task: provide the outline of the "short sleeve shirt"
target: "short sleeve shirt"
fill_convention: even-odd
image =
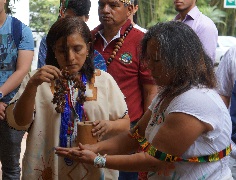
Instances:
[[[220,95],[231,97],[231,95],[235,81],[236,81],[236,47],[231,47],[226,53],[223,57],[218,67],[217,66],[216,74],[218,82],[218,86],[217,90]]]
[[[11,75],[16,71],[17,57],[18,51],[13,39],[13,37],[11,33],[12,23],[12,17],[7,15],[6,21],[5,21],[3,25],[0,29],[0,44],[1,52],[0,57],[1,55],[0,62],[0,86],[2,86]],[[34,44],[32,32],[30,28],[24,24],[22,22],[22,35],[18,49],[21,50],[34,50]],[[3,102],[8,103],[14,96],[17,91],[18,88],[17,88],[7,95],[2,99]]]
[[[195,117],[200,121],[205,122],[209,124],[213,127],[213,130],[206,133],[201,134],[194,142],[185,152],[181,157],[186,158],[197,157],[205,155],[209,155],[222,150],[229,146],[231,141],[230,137],[231,135],[231,129],[232,125],[228,111],[224,104],[222,100],[215,90],[211,89],[195,87],[174,98],[169,105],[164,113],[165,118],[168,114],[177,112],[181,113],[188,114]],[[173,172],[167,179],[224,179],[225,176],[230,176],[231,174],[230,170],[228,166],[228,156],[218,161],[211,163],[199,163],[177,162],[175,164],[175,168]],[[149,142],[152,142],[154,137],[160,128],[165,122],[163,117],[159,115],[155,115],[155,108],[159,101],[158,95],[153,101],[149,108],[152,112],[152,116],[145,132],[145,136]],[[150,179],[163,179],[156,173],[149,173]]]

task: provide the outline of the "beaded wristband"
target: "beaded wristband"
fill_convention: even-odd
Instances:
[[[108,154],[106,154],[103,156],[98,153],[99,154],[95,157],[94,162],[94,166],[98,168],[104,168],[105,167],[106,159],[106,155]]]
[[[130,136],[138,141],[143,151],[148,153],[150,155],[162,161],[173,162],[181,162],[179,161],[186,162],[213,162],[217,161],[230,154],[232,150],[231,144],[221,151],[210,155],[208,155],[197,157],[187,158],[187,159],[171,155],[160,151],[148,142],[146,138],[141,136],[138,132],[138,127],[137,125],[132,129],[130,131]]]

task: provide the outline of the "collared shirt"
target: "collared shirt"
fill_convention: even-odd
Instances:
[[[120,34],[121,27],[120,29],[116,35],[114,36],[110,42],[108,42],[107,41],[103,35],[104,29],[103,29],[99,31],[98,32],[102,38],[104,42],[104,45],[103,52],[104,50],[107,46],[109,43],[116,39],[120,38],[121,35]]]
[[[140,62],[139,57],[141,40],[145,34],[139,30],[133,27],[125,38],[121,48],[117,51],[116,55],[110,64],[107,68],[107,72],[111,74],[116,81],[126,98],[127,105],[129,110],[129,115],[131,122],[139,120],[144,113],[143,104],[142,86],[145,84],[149,84],[153,85],[155,83],[151,75],[150,71],[144,64]],[[100,25],[93,30],[92,34],[94,37],[94,47],[104,58],[106,62],[113,52],[115,46],[117,42],[116,36],[120,34],[119,37],[123,36],[127,28],[130,26],[131,22],[129,19],[122,27],[119,32],[113,39],[113,40],[108,43],[105,48],[105,42],[103,36],[100,35],[104,26]]]
[[[215,62],[215,58],[217,43],[218,35],[218,31],[213,21],[209,18],[200,12],[196,5],[195,7],[190,10],[182,22],[188,25],[193,29],[200,39],[206,52],[210,57],[212,59],[213,63]],[[180,14],[179,14],[173,19],[175,20],[179,20],[180,18]]]

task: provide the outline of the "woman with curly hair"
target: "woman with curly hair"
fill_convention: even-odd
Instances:
[[[126,171],[149,171],[148,176],[149,179],[182,179],[186,180],[193,179],[232,179],[232,175],[228,165],[228,156],[231,151],[230,139],[232,128],[230,117],[228,111],[220,97],[215,90],[216,81],[211,60],[205,52],[198,37],[190,27],[180,22],[169,22],[159,23],[148,30],[142,41],[142,55],[146,61],[158,86],[162,87],[160,92],[154,99],[152,103],[139,122],[136,127],[115,137],[93,145],[85,145],[79,144],[78,148],[56,148],[56,154],[70,158],[79,162],[93,164],[97,167],[104,167]],[[127,154],[141,147],[144,152],[129,155]]]

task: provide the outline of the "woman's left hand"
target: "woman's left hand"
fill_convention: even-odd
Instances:
[[[69,158],[69,159],[83,163],[92,164],[94,163],[94,160],[97,155],[93,152],[92,151],[83,149],[83,147],[81,143],[80,142],[78,147],[71,148],[67,148],[57,147],[54,149],[56,150],[55,153],[56,154],[60,156]]]
[[[111,131],[111,122],[107,120],[97,120],[93,122],[94,128],[93,127],[92,132],[93,136],[98,136],[98,141],[101,141],[104,136]]]

